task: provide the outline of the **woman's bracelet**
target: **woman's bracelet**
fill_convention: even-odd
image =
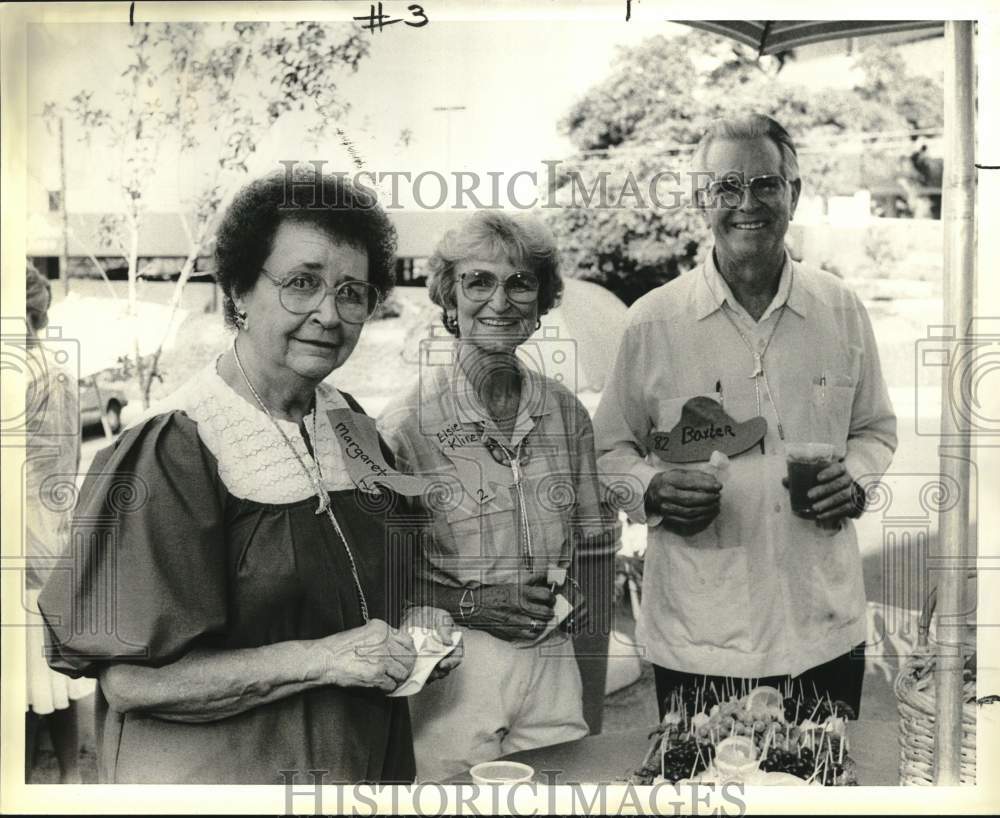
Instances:
[[[477,607],[473,589],[467,587],[463,592],[458,604],[458,612],[463,622],[477,611]]]

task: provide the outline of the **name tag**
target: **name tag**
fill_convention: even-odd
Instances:
[[[656,430],[652,431],[647,442],[647,447],[668,462],[685,463],[709,460],[714,450],[731,457],[746,451],[757,445],[766,433],[767,423],[763,417],[756,417],[743,422],[737,422],[727,414],[719,403],[710,398],[699,396],[690,399],[684,404],[680,418],[675,426],[667,432]]]
[[[399,494],[409,496],[418,496],[424,493],[432,482],[429,478],[413,475],[405,475],[388,466],[381,451],[377,429],[373,420],[369,416],[357,414],[346,407],[327,411],[328,419],[344,454],[349,477],[358,488],[368,493],[380,494],[379,485],[384,485]]]

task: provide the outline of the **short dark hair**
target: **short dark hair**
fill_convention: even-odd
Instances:
[[[462,224],[446,233],[439,242],[428,262],[429,272],[428,288],[430,299],[443,309],[443,325],[453,335],[458,335],[457,326],[447,318],[447,309],[456,307],[454,269],[461,261],[477,256],[486,259],[505,258],[513,265],[535,273],[539,280],[538,307],[541,316],[559,304],[564,285],[559,271],[559,256],[555,241],[550,231],[537,218],[520,215],[514,216],[494,210],[482,210],[470,215]]]
[[[368,259],[368,280],[385,297],[394,285],[394,264],[396,244],[396,231],[371,190],[354,185],[341,173],[324,174],[313,168],[287,166],[282,170],[271,173],[248,184],[237,193],[227,209],[217,229],[215,247],[215,276],[224,293],[224,315],[228,326],[235,326],[236,312],[234,297],[244,294],[255,286],[264,262],[272,251],[274,237],[282,222],[295,222],[313,225],[333,238],[366,250]]]

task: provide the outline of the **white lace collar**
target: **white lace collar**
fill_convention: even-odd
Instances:
[[[197,425],[200,438],[217,460],[220,478],[233,496],[269,504],[282,504],[300,501],[316,495],[313,485],[299,461],[267,415],[234,391],[217,373],[218,357],[156,408],[156,414],[171,409],[183,410]],[[325,413],[333,409],[351,408],[335,388],[323,382],[317,389],[316,439],[313,443],[322,471],[324,488],[328,491],[354,490],[354,484],[349,478],[342,450]],[[276,419],[306,466],[311,466],[311,458],[296,422]],[[311,412],[304,420],[307,430],[313,430],[313,416]]]

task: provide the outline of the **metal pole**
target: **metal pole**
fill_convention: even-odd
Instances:
[[[65,150],[64,127],[64,119],[61,115],[58,120],[59,144],[60,201],[62,232],[62,239],[59,274],[62,285],[64,295],[68,295],[69,287],[68,264],[68,218],[66,194]]]
[[[937,599],[937,654],[934,780],[939,786],[960,784],[963,692],[963,668],[962,641],[966,611],[964,597],[969,560],[976,555],[969,542],[970,436],[969,421],[962,406],[957,406],[952,372],[945,370],[942,381],[940,468],[942,483],[958,487],[958,502],[940,514],[939,526],[941,570]],[[944,326],[953,329],[956,341],[968,333],[973,306],[974,270],[975,133],[974,106],[973,22],[969,21],[945,21],[945,119],[946,149],[942,204],[944,236]]]
[[[446,123],[446,163],[449,171],[451,167],[451,146],[452,142],[451,135],[451,116],[454,111],[466,111],[466,106],[438,106],[431,109],[437,112],[445,112],[447,118]]]
[[[977,22],[976,41],[976,61],[978,65],[977,122],[977,163],[982,167],[1000,166],[1000,18],[985,16]],[[976,313],[980,316],[1000,316],[1000,276],[987,274],[1000,256],[1000,235],[996,229],[984,229],[981,219],[977,236],[977,270],[985,272],[976,281]],[[984,771],[1000,769],[1000,743],[993,738],[1000,734],[1000,707],[987,705],[977,708],[977,768]],[[1000,552],[1000,503],[982,501],[977,507],[978,550],[979,564],[985,566],[996,562]],[[990,625],[1000,624],[1000,572],[985,570],[978,573],[978,599],[974,602],[980,634],[991,634]],[[978,495],[984,498],[1000,498],[1000,447],[993,445],[979,445],[974,448]],[[977,696],[1000,690],[1000,639],[981,639],[978,648]],[[987,169],[979,172],[977,182],[977,214],[1000,213],[1000,171]],[[987,397],[979,418],[1000,418],[1000,391],[994,388]],[[1000,334],[999,322],[994,319],[994,334]],[[995,443],[1000,437],[983,438],[983,442]]]

